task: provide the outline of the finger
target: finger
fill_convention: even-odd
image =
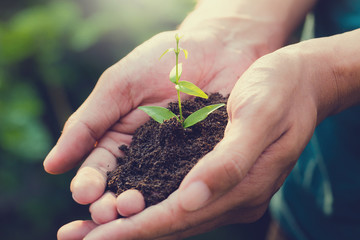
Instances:
[[[97,226],[94,222],[90,221],[82,221],[78,220],[67,224],[62,227],[58,230],[57,237],[58,240],[80,240],[84,238],[89,232]]]
[[[82,158],[91,151],[97,140],[101,138],[105,132],[109,128],[132,108],[130,92],[127,87],[131,88],[130,83],[126,83],[126,78],[122,76],[119,64],[110,68],[102,75],[93,91],[84,103],[69,119],[65,125],[62,133],[57,143],[46,158],[44,162],[44,167],[47,172],[55,174],[63,173],[77,165]],[[122,80],[122,86],[118,83]]]
[[[119,124],[114,125],[111,129],[115,131],[127,134],[134,134],[135,130],[140,126],[142,125],[150,119],[148,115],[146,113],[139,109],[135,109],[131,111],[131,113],[121,118]],[[159,103],[155,105],[160,106],[166,107],[167,103],[163,102],[165,103]]]
[[[243,179],[262,151],[261,147],[256,147],[260,145],[259,139],[258,133],[252,131],[248,128],[243,128],[230,131],[229,129],[230,134],[227,134],[221,142],[216,146],[214,150],[201,159],[184,179],[179,189],[179,199],[184,210],[190,211],[194,211],[199,209],[212,200],[216,199],[222,194],[236,185]]]
[[[108,240],[122,239],[125,240],[129,239],[134,240],[139,239],[143,240],[150,239],[179,239],[206,231],[222,225],[237,222],[242,222],[241,218],[236,219],[234,215],[222,217],[224,213],[236,213],[228,209],[232,207],[232,203],[228,204],[231,197],[227,196],[222,197],[217,201],[196,212],[185,212],[180,206],[178,201],[177,190],[168,197],[169,198],[158,204],[145,209],[145,210],[131,217],[127,218],[118,219],[114,221],[101,225],[89,233],[85,238],[87,240],[93,240],[97,239]],[[254,214],[258,218],[262,215],[253,213],[253,209],[246,211],[239,210],[242,215],[237,211],[238,216],[244,216],[244,222],[248,222],[249,220],[253,220]],[[267,209],[265,205],[262,213]]]
[[[273,166],[270,172],[265,176],[271,176],[271,181],[281,175],[283,176],[280,171],[284,170],[285,165],[287,169],[291,167],[308,141],[303,141],[303,135],[294,133],[302,132],[297,127],[283,122],[283,116],[286,114],[273,114],[283,110],[273,110],[280,105],[276,103],[268,104],[261,103],[257,106],[253,105],[250,113],[247,113],[245,107],[239,111],[232,112],[237,115],[235,120],[231,121],[231,113],[229,123],[226,129],[224,139],[208,154],[202,159],[198,163],[183,180],[179,189],[179,200],[184,210],[190,211],[194,211],[208,204],[218,198],[238,184],[249,174],[249,170],[254,166],[257,161],[261,161],[270,155],[268,162],[268,166]],[[311,134],[305,137],[310,139]],[[279,156],[273,157],[274,153]]]
[[[82,165],[71,183],[71,191],[72,191],[74,200],[80,204],[88,204],[97,200],[105,191],[107,178],[107,172],[113,170],[117,164],[116,157],[120,156],[121,152],[117,147],[123,144],[129,144],[131,140],[131,136],[112,132],[108,132],[93,151],[87,158]]]
[[[281,166],[279,171],[282,172],[284,166],[281,165],[287,161],[273,161],[273,158],[277,159],[286,160],[289,158],[287,151],[280,151],[296,145],[293,141],[289,141],[292,136],[289,133],[282,136],[280,141],[268,148],[266,152],[262,154],[258,164],[254,165],[240,184],[205,207],[196,211],[188,212],[183,210],[179,203],[178,191],[174,192],[168,199],[157,205],[148,208],[136,215],[127,219],[116,220],[107,224],[100,226],[89,234],[86,239],[155,239],[159,238],[164,239],[179,239],[205,231],[224,224],[232,223],[236,215],[236,222],[253,222],[262,216],[265,211],[271,196],[274,193],[272,181],[276,181],[279,174],[273,174],[269,177],[266,173],[275,163]],[[221,217],[226,213],[235,213],[230,216]],[[233,209],[240,205],[242,207],[235,210]],[[266,176],[263,180],[258,176]],[[263,192],[269,192],[263,196]]]
[[[150,117],[143,111],[139,109],[133,109],[130,113],[120,119],[118,123],[111,127],[112,131],[113,131],[125,134],[130,134],[128,135],[134,134],[135,130],[148,121],[149,121]],[[154,97],[155,98],[147,99],[147,101],[141,102],[141,105],[145,105],[149,103],[146,102],[151,102],[151,105],[166,107],[169,103],[175,99],[167,98],[161,100]]]
[[[108,170],[115,168],[116,158],[110,152],[105,149],[101,148],[96,148],[92,153],[87,159],[76,175],[72,180],[70,188],[73,195],[74,200],[80,204],[87,204],[91,203],[95,201],[103,194],[106,187],[106,182],[107,178],[106,174]],[[108,161],[104,161],[105,158]]]
[[[209,232],[223,226],[233,224],[238,224],[251,223],[259,219],[263,216],[267,208],[268,204],[264,204],[263,206],[259,206],[255,209],[250,208],[244,209],[233,209],[221,215],[204,222],[195,225],[189,228],[180,231],[172,232],[165,236],[164,237],[156,238],[158,240],[167,240],[182,239],[186,239],[193,236]],[[255,219],[252,221],[248,221],[248,219]],[[223,201],[219,201],[218,205],[219,204]]]
[[[192,212],[190,213],[186,212],[180,207],[178,202],[177,191],[176,191],[167,198],[167,199],[160,203],[147,208],[136,215],[126,218],[118,219],[114,221],[101,225],[89,233],[85,238],[86,240],[99,239],[107,240],[124,239],[124,240],[129,239],[133,240],[138,239],[144,240],[147,239],[156,239],[178,233],[198,225],[200,221],[203,223],[209,221],[224,212],[224,209],[227,209],[227,205],[222,202],[216,205],[211,205],[202,210],[197,213]]]
[[[143,196],[139,191],[132,189],[133,190],[128,190],[119,195],[116,201],[116,204],[118,212],[121,216],[128,217],[138,213],[145,209],[145,201]]]
[[[140,239],[144,240],[147,239],[154,239],[166,235],[171,232],[173,226],[182,222],[177,222],[183,209],[179,208],[171,209],[171,206],[176,206],[176,198],[170,196],[168,200],[156,205],[147,208],[138,214],[128,218],[123,218],[101,225],[89,233],[85,238],[86,240],[91,239],[115,240],[116,239],[133,239],[131,240]]]
[[[89,209],[93,220],[96,224],[103,224],[111,221],[116,219],[118,217],[118,213],[116,207],[116,197],[114,193],[108,192],[107,192],[99,199],[93,203],[91,205]]]
[[[281,136],[286,129],[285,125],[278,124],[280,114],[277,116],[276,104],[266,104],[262,99],[242,98],[233,94],[228,101],[229,122],[226,128],[224,137],[214,149],[200,160],[184,179],[179,188],[179,196],[181,204],[185,210],[190,211],[196,210],[216,199],[239,183],[247,174],[250,169],[265,149],[272,143]],[[255,102],[249,105],[248,101]]]
[[[210,93],[213,92],[218,92],[225,96],[229,95],[235,84],[239,78],[243,73],[250,65],[255,59],[251,59],[244,54],[237,54],[229,53],[226,58],[227,64],[226,62],[226,67],[216,74],[206,86],[203,90]]]
[[[282,117],[287,110],[280,108],[282,97],[274,97],[270,91],[266,91],[258,93],[259,87],[256,81],[243,84],[246,79],[241,78],[237,83],[230,96],[227,105],[228,109],[229,121],[225,131],[225,136],[213,150],[202,158],[194,167],[184,179],[179,188],[179,196],[182,207],[188,211],[194,211],[213,201],[231,189],[236,185],[242,181],[256,161],[265,149],[285,132],[288,126],[282,122]],[[269,103],[268,99],[273,99]]]

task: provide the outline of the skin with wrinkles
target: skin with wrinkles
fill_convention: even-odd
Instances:
[[[257,220],[264,213],[272,196],[282,184],[294,165],[296,160],[311,137],[315,127],[325,118],[360,103],[360,55],[353,52],[360,52],[360,30],[283,47],[287,38],[315,3],[315,0],[252,0],[200,0],[197,7],[184,21],[179,29],[182,39],[183,47],[193,54],[184,64],[183,79],[188,79],[207,92],[230,93],[227,108],[229,118],[224,137],[215,148],[201,159],[184,179],[179,188],[165,200],[144,210],[144,199],[140,193],[124,192],[117,198],[104,192],[106,184],[106,172],[115,168],[116,158],[122,154],[117,151],[118,144],[129,144],[134,130],[148,119],[146,115],[135,108],[140,105],[164,106],[176,98],[167,79],[168,71],[174,64],[170,58],[165,64],[151,61],[152,57],[160,55],[163,49],[171,46],[174,32],[161,33],[147,41],[106,71],[99,80],[93,92],[80,108],[70,117],[58,142],[44,162],[45,170],[51,173],[61,173],[77,165],[83,157],[87,156],[71,184],[71,190],[76,201],[82,204],[90,204],[93,221],[76,221],[63,226],[57,234],[60,240],[75,239],[179,239],[213,229],[224,224],[249,222]],[[119,219],[113,216],[124,212],[131,217]],[[157,89],[144,86],[143,82],[148,82]]]

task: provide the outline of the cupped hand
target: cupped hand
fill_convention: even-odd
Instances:
[[[106,184],[106,173],[116,167],[116,158],[122,154],[118,148],[122,144],[129,144],[134,130],[148,120],[148,116],[136,108],[142,105],[166,106],[168,102],[176,100],[176,91],[173,84],[168,79],[169,72],[175,64],[175,57],[168,53],[159,62],[158,57],[168,48],[175,46],[175,32],[165,32],[154,37],[138,47],[127,56],[104,72],[93,91],[81,107],[69,118],[57,143],[46,158],[44,162],[45,171],[55,174],[62,173],[76,166],[85,158],[78,172],[71,183],[71,189],[74,200],[81,204],[94,204],[89,208],[96,223],[104,223],[114,219],[117,215],[116,204],[120,205],[118,210],[123,216],[128,216],[139,211],[139,207],[132,208],[128,203],[128,199],[138,199],[137,193],[127,193],[116,200],[113,194],[108,193],[103,196]],[[178,33],[183,36],[180,43],[181,47],[188,50],[189,54],[188,60],[184,60],[184,56],[180,57],[180,62],[183,62],[183,73],[181,79],[191,81],[207,92],[220,92],[226,95],[230,92],[239,77],[252,62],[258,57],[259,51],[255,51],[255,46],[251,46],[251,41],[247,41],[245,45],[238,44],[234,46],[230,41],[224,39],[223,29],[210,30],[194,29]]]
[[[64,226],[58,233],[65,239],[76,234],[83,233],[86,239],[181,239],[185,237],[204,232],[225,224],[252,222],[261,217],[265,211],[272,196],[279,188],[291,170],[302,151],[310,139],[317,123],[317,111],[316,94],[312,84],[315,77],[302,57],[300,51],[294,51],[295,47],[285,48],[261,58],[254,63],[241,77],[232,91],[228,103],[229,122],[225,132],[224,139],[191,170],[182,183],[179,189],[161,203],[141,211],[135,211],[136,215],[123,219],[118,219],[99,226],[94,224],[88,227],[89,222],[74,222]],[[133,200],[141,197],[133,196]]]

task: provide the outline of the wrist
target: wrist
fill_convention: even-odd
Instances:
[[[335,114],[349,107],[360,104],[360,54],[359,56],[360,48],[359,44],[360,40],[360,29],[335,36],[329,38],[329,50],[328,55],[330,67],[330,72],[332,76],[332,81],[335,82],[336,87],[337,103],[331,114]]]
[[[283,46],[292,32],[303,19],[312,6],[315,0],[306,0],[302,1],[292,0],[284,2],[281,0],[256,0],[252,1],[244,0],[240,0],[236,1],[230,0],[219,1],[215,0],[199,0],[194,12],[190,13],[180,26],[180,30],[201,29],[206,29],[211,28],[214,32],[218,34],[219,38],[231,43],[235,48],[239,45],[243,45],[243,42],[251,41],[256,47],[258,51],[258,57],[271,52]]]
[[[304,71],[303,72],[304,80],[309,82],[308,87],[313,94],[317,106],[318,116],[318,123],[328,116],[339,113],[347,108],[360,103],[360,55],[355,53],[360,52],[360,47],[357,45],[360,40],[360,29],[350,32],[325,38],[315,39],[299,43],[295,54],[300,56]]]
[[[284,42],[282,38],[281,30],[276,27],[274,27],[270,24],[266,24],[255,19],[248,18],[243,16],[220,16],[202,20],[198,19],[186,18],[182,25],[179,28],[180,31],[189,31],[193,30],[201,32],[202,31],[209,31],[225,46],[235,49],[244,50],[244,46],[252,48],[255,50],[256,59],[275,50],[283,46]]]

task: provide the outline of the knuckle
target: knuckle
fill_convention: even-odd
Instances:
[[[169,219],[167,227],[167,232],[172,234],[165,234],[163,238],[164,239],[183,239],[186,234],[187,231],[196,228],[198,225],[198,223],[194,222],[194,218],[189,216],[190,215],[180,217],[178,210],[178,208],[167,201],[163,201],[160,205],[163,205],[163,210],[167,211],[167,212],[171,217],[167,218]],[[173,216],[177,216],[181,218],[181,222],[177,220],[180,219]]]
[[[77,117],[77,112],[75,112],[75,113],[71,115],[65,123],[64,127],[63,132],[66,132],[72,129],[78,129],[79,131],[83,131],[87,132],[93,141],[96,142],[99,137],[100,136],[97,136],[96,130],[85,120],[80,119],[78,115]]]
[[[239,182],[245,177],[246,173],[242,164],[240,163],[244,162],[244,155],[239,152],[233,151],[231,151],[226,154],[229,155],[225,158],[222,158],[222,166],[224,170],[226,180],[227,180],[230,185],[234,185]]]
[[[97,134],[95,130],[90,124],[85,121],[79,120],[77,121],[80,126],[85,129],[88,133],[90,137],[93,141],[94,143],[99,139],[99,135],[98,137]]]
[[[64,127],[63,131],[67,131],[65,130],[71,128],[71,126],[73,126],[76,121],[76,117],[74,112],[66,121],[64,125]]]

